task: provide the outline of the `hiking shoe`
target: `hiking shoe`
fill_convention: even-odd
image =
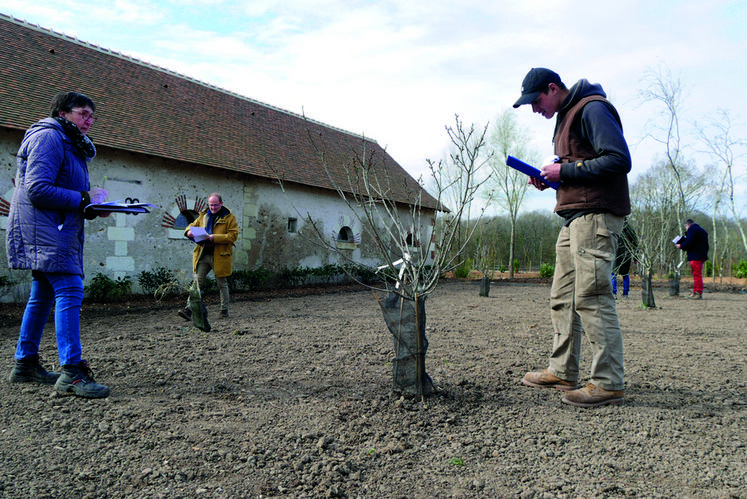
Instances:
[[[39,355],[35,354],[21,359],[15,359],[15,364],[8,378],[11,383],[28,383],[55,384],[61,373],[46,371],[40,362]]]
[[[220,313],[220,317],[223,318],[229,318],[229,311],[227,310],[221,310]]]
[[[191,308],[187,307],[184,308],[178,311],[178,316],[188,321],[192,320],[192,312]]]
[[[582,388],[568,392],[562,399],[563,403],[578,407],[588,408],[609,405],[622,405],[624,401],[623,390],[610,391],[602,389],[591,383]]]
[[[522,381],[522,383],[528,386],[538,388],[555,388],[562,391],[576,390],[578,384],[574,381],[569,381],[561,379],[551,374],[547,368],[545,370],[537,372],[527,372]]]
[[[686,297],[686,299],[691,299],[698,300],[702,299],[702,294],[693,292]]]
[[[67,394],[71,393],[75,395],[87,398],[104,398],[109,396],[110,392],[109,387],[99,384],[95,382],[92,370],[88,366],[87,361],[83,360],[78,365],[67,365],[62,367],[63,372],[57,380],[54,387],[56,391],[63,394]]]

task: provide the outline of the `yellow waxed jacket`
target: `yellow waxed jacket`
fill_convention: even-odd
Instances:
[[[213,271],[216,277],[226,277],[231,275],[232,271],[233,251],[233,247],[238,238],[239,229],[237,219],[227,207],[223,206],[218,214],[218,218],[215,220],[213,229],[214,239],[213,243],[214,247],[214,266]],[[201,227],[206,228],[208,211],[201,212],[198,218],[185,229],[185,237],[188,237],[187,232],[193,227]],[[204,248],[204,244],[197,243],[193,253],[193,272],[196,273],[198,264]]]

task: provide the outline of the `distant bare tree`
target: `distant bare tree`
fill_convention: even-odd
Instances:
[[[681,220],[686,210],[685,199],[680,176],[680,156],[682,152],[679,116],[682,105],[683,92],[680,80],[674,76],[668,67],[661,65],[657,68],[648,70],[644,77],[645,88],[640,92],[644,102],[652,101],[664,107],[661,111],[662,121],[649,121],[647,136],[665,146],[666,165],[672,170],[678,191],[680,195],[677,207],[677,213]]]
[[[488,197],[492,199],[508,213],[510,224],[509,259],[508,265],[510,278],[514,278],[514,266],[516,239],[516,222],[528,188],[528,183],[526,175],[506,165],[506,159],[508,155],[512,155],[530,163],[537,163],[539,159],[537,154],[530,151],[528,145],[530,141],[528,132],[519,126],[516,113],[505,110],[499,114],[491,132],[489,145],[492,151],[489,164],[493,173],[493,180],[485,186],[489,189]]]
[[[720,168],[720,181],[716,183],[715,195],[712,219],[714,255],[716,251],[716,219],[720,204],[726,198],[728,209],[735,221],[741,236],[743,247],[747,253],[747,238],[734,197],[735,182],[738,178],[735,173],[736,163],[746,154],[738,149],[743,150],[747,143],[744,139],[735,138],[733,134],[733,123],[729,112],[724,109],[718,109],[713,117],[707,120],[706,126],[697,126],[699,138]]]

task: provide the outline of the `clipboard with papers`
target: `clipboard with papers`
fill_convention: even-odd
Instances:
[[[128,198],[127,200],[121,200],[87,205],[85,208],[97,211],[116,212],[133,214],[146,213],[150,213],[150,210],[158,207],[150,203],[142,203],[137,200],[132,200]]]
[[[209,238],[210,235],[207,232],[205,228],[196,226],[190,228],[194,242],[198,243]]]
[[[525,174],[538,179],[548,186],[556,190],[560,187],[560,182],[549,182],[542,177],[540,170],[514,157],[509,155],[506,161],[507,166],[515,169]]]

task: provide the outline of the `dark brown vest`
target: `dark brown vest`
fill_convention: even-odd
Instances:
[[[555,212],[566,210],[603,210],[622,216],[630,215],[630,202],[627,175],[623,174],[605,178],[599,181],[574,184],[562,183],[557,191]],[[563,163],[577,163],[597,157],[597,153],[588,142],[582,140],[574,131],[574,121],[580,118],[580,114],[586,104],[592,101],[600,101],[609,103],[604,97],[597,95],[583,98],[569,110],[556,130],[554,138],[555,153]],[[612,106],[616,120],[620,122],[619,116]]]

